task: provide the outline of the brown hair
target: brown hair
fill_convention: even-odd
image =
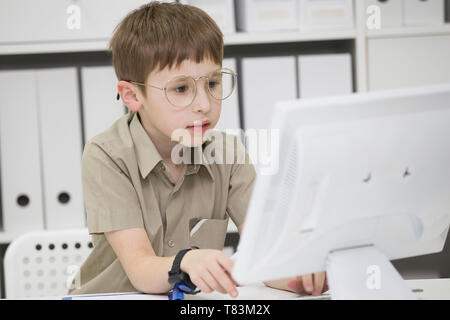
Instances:
[[[188,59],[199,63],[205,59],[209,59],[222,66],[223,54],[223,35],[219,28],[209,15],[197,7],[175,3],[162,3],[155,0],[130,12],[116,27],[109,47],[112,54],[114,69],[119,80],[130,80],[144,83],[151,72],[158,68],[158,72],[166,67],[179,66],[184,60]],[[142,90],[144,95],[146,90]]]

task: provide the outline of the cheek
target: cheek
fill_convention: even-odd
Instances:
[[[165,111],[160,119],[160,123],[159,125],[162,130],[166,135],[170,137],[175,131],[180,129],[184,130],[188,124],[186,119],[189,119],[184,110],[174,110],[173,108],[167,107]]]
[[[213,122],[214,126],[219,120],[222,110],[222,103],[220,102],[216,104],[215,103],[212,107],[211,114],[211,119],[209,119]]]
[[[162,97],[153,97],[147,100],[149,106],[148,111],[149,116],[153,121],[154,125],[159,128],[159,130],[170,136],[173,130],[185,126],[183,120],[186,119],[183,115],[179,110],[175,110],[167,101],[163,94]]]

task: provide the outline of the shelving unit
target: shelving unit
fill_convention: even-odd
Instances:
[[[79,52],[83,52],[106,51],[108,47],[108,39],[101,39],[99,40],[80,40],[62,41],[46,42],[24,43],[16,43],[0,44],[0,56],[5,55],[18,55],[41,54],[58,53]]]
[[[367,39],[386,38],[395,38],[408,37],[427,36],[446,35],[450,35],[450,24],[448,23],[441,26],[416,27],[408,27],[396,28],[377,30],[367,30]]]
[[[343,30],[302,32],[298,31],[286,32],[275,32],[253,33],[239,32],[231,34],[224,34],[224,40],[225,46],[276,43],[314,41],[345,40],[354,40],[356,37],[356,31],[354,30]],[[69,41],[26,43],[4,44],[0,44],[0,55],[33,54],[52,53],[75,52],[106,51],[108,47],[109,40],[105,39],[100,40],[78,41]]]
[[[290,32],[275,32],[253,33],[239,32],[232,34],[225,34],[224,39],[225,45],[241,45],[256,44],[273,43],[294,42],[317,41],[342,40],[354,40],[356,37],[356,32],[354,29],[348,30],[342,29],[344,30],[324,31],[314,31],[308,32],[304,31]]]

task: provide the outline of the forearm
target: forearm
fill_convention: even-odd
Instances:
[[[168,273],[172,266],[174,260],[174,256],[170,257],[144,256],[133,262],[133,266],[131,266],[128,276],[134,287],[139,291],[151,294],[160,294],[168,292],[171,288],[168,282]]]

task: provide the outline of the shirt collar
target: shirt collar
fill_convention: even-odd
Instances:
[[[136,112],[131,116],[132,118],[130,125],[130,130],[133,141],[135,145],[135,151],[140,172],[143,179],[145,179],[148,175],[162,160],[161,156],[139,120],[138,113]],[[214,180],[214,176],[210,167],[206,160],[203,151],[204,147],[209,143],[207,142],[201,146],[202,158],[202,163],[200,164],[189,164],[186,171],[186,174],[197,174],[201,165],[205,166],[213,181]]]

